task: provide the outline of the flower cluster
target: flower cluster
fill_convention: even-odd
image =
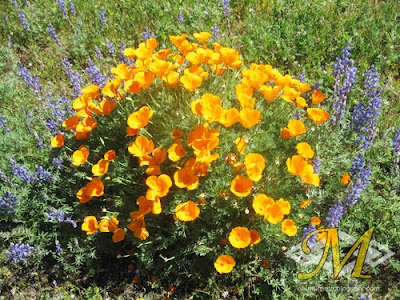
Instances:
[[[18,198],[15,196],[10,192],[6,192],[2,195],[0,195],[0,215],[3,216],[7,215],[12,214],[14,213],[16,204],[17,204]]]
[[[37,97],[41,92],[42,90],[42,86],[39,82],[39,78],[37,76],[31,75],[31,74],[28,69],[19,62],[17,65],[20,78],[26,83],[26,86],[30,88]]]
[[[21,263],[25,264],[27,263],[27,259],[31,257],[34,253],[36,249],[28,244],[18,243],[16,244],[11,244],[8,251],[8,259],[16,264]]]
[[[72,69],[72,64],[69,62],[67,58],[63,58],[61,62],[61,64],[63,68],[65,73],[70,81],[72,87],[74,92],[74,96],[79,96],[80,94],[82,79],[80,74],[76,72]]]
[[[31,31],[31,29],[24,13],[22,10],[19,10],[18,13],[18,17],[20,20],[21,24],[25,30],[30,31]]]
[[[75,221],[71,219],[71,218],[67,212],[60,210],[51,209],[48,213],[47,212],[49,222],[54,223],[68,223],[72,225],[75,229],[77,226],[77,225]]]
[[[8,127],[7,124],[8,124],[7,120],[6,120],[4,115],[0,115],[0,129],[2,129],[6,132],[9,132],[12,128],[13,127]]]
[[[54,26],[50,23],[48,26],[48,31],[50,36],[56,43],[60,45],[60,42],[56,33]]]
[[[168,197],[172,188],[191,191],[198,189],[204,177],[208,176],[213,163],[220,158],[219,147],[222,132],[233,126],[239,126],[243,130],[250,130],[262,121],[261,107],[267,103],[281,99],[294,110],[302,110],[312,124],[320,125],[329,118],[329,113],[320,108],[310,107],[321,103],[326,97],[322,92],[288,75],[283,75],[270,65],[251,64],[250,68],[242,68],[241,81],[233,88],[237,100],[229,106],[218,95],[211,93],[200,94],[190,104],[191,112],[202,123],[185,132],[177,128],[171,132],[172,141],[167,147],[159,146],[149,133],[147,128],[156,112],[147,104],[139,104],[126,118],[125,132],[130,139],[127,152],[137,159],[139,166],[143,166],[147,177],[144,181],[146,191],[136,199],[137,209],[130,212],[130,220],[126,227],[137,239],[144,240],[150,236],[145,220],[149,214],[160,215],[167,204],[164,198]],[[114,78],[108,81],[104,78],[81,90],[81,96],[75,99],[72,106],[76,113],[61,124],[67,133],[58,133],[51,141],[52,148],[61,148],[64,144],[64,135],[71,131],[81,146],[71,154],[72,164],[78,168],[87,163],[91,158],[91,149],[85,144],[99,124],[96,119],[112,114],[123,102],[128,94],[138,94],[147,89],[157,80],[169,87],[180,87],[190,93],[196,91],[210,75],[217,76],[242,67],[243,63],[237,50],[214,43],[212,48],[206,42],[213,36],[208,32],[193,33],[194,42],[185,34],[169,37],[177,52],[167,49],[156,50],[159,42],[151,36],[146,36],[145,41],[136,48],[125,48],[123,52],[130,60],[135,59],[135,65],[121,64],[110,70]],[[232,153],[226,161],[231,165],[234,176],[230,184],[231,198],[247,198],[261,180],[267,163],[263,155],[253,152],[245,153],[248,140],[243,136],[237,138],[235,143],[239,153],[239,157]],[[291,212],[291,203],[281,198],[275,200],[262,193],[252,196],[254,213],[272,225],[281,223],[281,231],[288,236],[296,235],[297,227],[294,221],[287,217]],[[112,149],[104,153],[102,158],[92,163],[92,179],[75,194],[81,203],[87,203],[95,197],[103,197],[108,186],[102,180],[109,171],[110,163],[120,159],[117,155],[127,149]],[[313,166],[314,151],[307,142],[299,142],[296,147],[298,154],[287,159],[288,173],[300,177],[304,183],[319,186],[319,176]],[[97,232],[112,233],[113,242],[125,240],[126,232],[115,215],[103,217],[99,222],[95,216],[86,216],[81,229],[92,235]],[[229,232],[229,241],[233,248],[241,249],[253,246],[261,242],[260,232],[239,225]],[[205,200],[199,197],[198,202],[186,199],[176,205],[173,217],[176,221],[191,222],[198,218]],[[306,123],[299,120],[290,120],[286,128],[281,129],[280,137],[284,139],[296,139],[307,131]],[[229,273],[236,264],[232,256],[222,255],[214,262],[218,273]],[[256,100],[259,95],[262,99],[256,109]]]

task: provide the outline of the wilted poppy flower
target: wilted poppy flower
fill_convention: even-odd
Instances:
[[[312,200],[304,200],[300,202],[300,207],[304,209],[306,207],[311,204]]]
[[[350,184],[349,183],[351,180],[351,178],[348,172],[344,173],[341,177],[340,182],[344,185]]]
[[[301,142],[296,145],[296,147],[298,154],[302,156],[302,157],[306,159],[310,159],[314,156],[314,152],[309,144],[305,142]]]
[[[100,159],[97,164],[93,165],[92,168],[92,172],[94,176],[98,176],[100,177],[107,173],[109,165],[109,163],[108,161],[104,159]]]
[[[150,200],[156,200],[157,197],[163,197],[167,195],[172,184],[171,178],[167,175],[163,174],[159,176],[151,176],[146,179],[146,184],[149,188],[149,189],[146,194],[146,198]]]
[[[245,162],[244,162],[246,169],[246,173],[252,181],[259,181],[262,177],[262,173],[265,168],[265,161],[264,157],[260,154],[254,153],[248,153],[245,158]]]
[[[230,189],[232,193],[239,197],[245,197],[249,195],[253,186],[253,181],[246,177],[242,176],[236,176],[231,183],[231,187]]]
[[[95,233],[98,229],[98,223],[96,217],[92,216],[86,216],[82,224],[81,229],[87,233],[89,235]]]
[[[245,227],[236,227],[231,230],[231,231],[229,235],[229,241],[233,247],[238,248],[245,248],[250,245],[251,241],[251,234],[249,230]]]
[[[282,223],[281,229],[285,234],[289,236],[293,236],[296,235],[297,231],[297,227],[292,219],[285,219]]]
[[[78,166],[79,166],[85,163],[86,162],[89,155],[89,150],[86,146],[82,145],[81,145],[78,150],[75,151],[72,156],[72,161],[73,165]]]
[[[190,200],[186,202],[178,204],[176,207],[175,211],[177,219],[178,219],[185,222],[194,220],[198,217],[200,213],[200,209],[196,204],[196,203]]]
[[[214,266],[217,272],[221,274],[228,273],[230,273],[233,269],[235,267],[236,263],[233,257],[229,255],[222,255],[218,257],[214,264]]]
[[[104,155],[104,159],[108,161],[112,161],[116,158],[116,154],[115,150],[111,150],[107,151]]]
[[[63,146],[64,146],[64,135],[62,134],[57,134],[56,136],[52,138],[51,143],[52,148],[59,148]]]
[[[321,102],[325,99],[326,99],[326,96],[319,90],[317,89],[313,91],[312,96],[312,102],[315,106],[315,104],[319,104]]]
[[[254,197],[252,206],[256,213],[262,216],[264,216],[271,205],[275,204],[275,200],[269,197],[264,194],[259,194]]]
[[[112,238],[113,242],[115,243],[122,242],[120,241],[124,240],[126,233],[124,229],[120,228],[119,228],[115,230],[113,235]]]
[[[261,242],[261,238],[259,232],[257,230],[253,229],[251,229],[250,232],[251,237],[251,241],[249,246],[252,246],[257,244]]]
[[[128,147],[128,151],[135,156],[139,157],[140,158],[151,153],[154,149],[154,145],[153,141],[148,139],[144,136],[138,136],[135,141],[131,143]]]
[[[255,125],[259,123],[261,120],[261,113],[257,109],[245,108],[240,111],[240,123],[246,128],[250,128]]]
[[[128,126],[133,129],[140,129],[145,127],[148,123],[153,114],[153,112],[149,107],[145,106],[139,109],[139,111],[135,112],[134,112],[128,117],[127,122]]]
[[[321,124],[328,120],[328,119],[330,115],[329,113],[321,109],[317,108],[308,108],[307,111],[309,119],[313,120],[316,124]]]

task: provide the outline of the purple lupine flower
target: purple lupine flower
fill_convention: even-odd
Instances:
[[[34,179],[36,183],[41,184],[47,182],[52,182],[54,181],[54,177],[53,176],[50,172],[46,170],[41,166],[36,166],[36,169],[33,175]]]
[[[106,84],[106,76],[104,76],[93,62],[89,59],[88,62],[88,67],[85,69],[89,75],[90,80],[95,84],[102,87],[103,86]]]
[[[56,252],[59,257],[63,252],[63,250],[61,246],[60,245],[58,240],[56,240],[55,243]]]
[[[396,132],[396,134],[394,138],[393,139],[393,148],[395,152],[396,157],[397,156],[400,156],[400,127]]]
[[[296,112],[294,116],[294,119],[299,120],[301,117],[301,112]]]
[[[333,104],[335,118],[331,119],[335,124],[339,124],[343,117],[346,110],[347,100],[348,95],[354,87],[356,82],[356,75],[357,69],[354,65],[354,61],[350,57],[351,53],[350,52],[351,48],[348,43],[344,49],[343,49],[341,57],[337,57],[334,66],[333,74],[335,77],[335,81],[333,91],[334,106]]]
[[[68,16],[66,6],[64,0],[57,0],[58,6],[60,10],[61,11],[63,16],[68,18]]]
[[[98,59],[99,57],[99,59],[104,57],[103,54],[100,49],[96,46],[95,47],[95,55]]]
[[[20,78],[26,83],[26,86],[30,88],[36,96],[38,96],[42,89],[42,85],[39,82],[39,78],[36,76],[32,76],[28,69],[22,65],[23,64],[19,62],[17,65]]]
[[[35,251],[35,248],[31,246],[28,244],[18,243],[16,244],[12,243],[9,248],[7,255],[8,256],[8,260],[13,261],[15,264],[20,263],[26,264],[27,263],[27,259],[31,257]]]
[[[76,97],[81,95],[81,90],[82,78],[80,74],[72,70],[72,65],[67,58],[63,58],[61,62],[61,64],[63,68],[66,75],[69,79],[74,92],[74,96]]]
[[[54,223],[66,223],[71,224],[75,229],[77,226],[77,225],[75,221],[73,221],[69,215],[69,213],[61,210],[55,210],[54,208],[50,210],[47,212],[49,222]]]
[[[63,162],[63,159],[61,158],[55,157],[54,159],[53,157],[52,164],[56,169],[60,170]]]
[[[227,17],[229,16],[231,11],[230,2],[229,0],[222,0],[222,4],[223,12],[224,16]]]
[[[377,121],[380,114],[381,105],[382,101],[381,96],[381,91],[378,89],[379,73],[376,72],[373,66],[366,71],[364,84],[365,92],[368,102],[361,102],[356,105],[351,115],[351,124],[353,128],[356,132],[360,141],[360,148],[367,150],[372,144],[376,134],[375,130]]]
[[[181,6],[179,9],[179,13],[177,19],[178,22],[183,23],[185,22],[183,13],[182,12],[183,10]]]
[[[65,96],[61,95],[59,97],[55,97],[50,94],[47,97],[47,101],[45,105],[51,113],[52,118],[46,118],[46,125],[52,135],[59,133],[59,128],[62,123],[67,117],[73,113],[68,100]]]
[[[68,0],[68,2],[70,9],[70,13],[74,16],[76,16],[76,9],[74,3],[73,4],[72,0]]]
[[[24,29],[28,31],[31,31],[29,24],[23,11],[21,10],[19,10],[18,13],[18,17],[20,20],[20,22]]]
[[[360,152],[360,154],[354,157],[350,171],[352,179],[352,183],[348,192],[345,202],[345,204],[348,208],[354,205],[359,199],[362,193],[370,183],[369,177],[371,173],[369,166],[365,162],[364,154]]]
[[[318,174],[320,169],[320,159],[318,157],[314,157],[313,161],[312,159],[313,170],[314,168],[314,173]]]
[[[2,195],[0,195],[0,215],[3,216],[16,213],[15,212],[15,207],[17,203],[18,199],[16,196],[15,196],[10,192],[6,192]]]
[[[368,294],[362,296],[358,299],[361,300],[372,300],[372,296]]]
[[[211,32],[214,38],[217,40],[219,39],[219,29],[216,23],[211,29]]]
[[[34,137],[38,143],[39,150],[40,149],[44,149],[46,146],[43,141],[43,138],[39,136],[35,130],[31,129],[31,131]]]
[[[336,227],[339,225],[340,221],[343,216],[345,212],[345,208],[341,202],[336,202],[333,206],[329,208],[326,220],[327,223],[330,228]]]
[[[105,13],[105,12],[104,8],[101,8],[99,14],[99,19],[101,26],[104,26],[106,22]]]
[[[31,176],[28,170],[22,165],[18,163],[17,163],[12,159],[10,159],[11,169],[12,172],[14,176],[20,178],[20,179],[28,184],[30,184],[34,182],[35,181],[33,176]]]
[[[8,123],[6,119],[5,120],[5,116],[0,114],[0,129],[2,129],[6,132],[9,132],[12,128],[13,127],[8,127],[7,124]]]
[[[16,7],[18,7],[18,2],[15,0],[11,0],[12,5]]]
[[[56,33],[55,29],[51,23],[48,26],[48,31],[50,36],[57,44],[61,45],[61,44]]]
[[[154,38],[155,37],[154,33],[150,32],[148,27],[145,27],[145,30],[142,35],[144,41],[146,41],[151,38]]]
[[[303,233],[303,237],[304,239],[307,235],[316,230],[316,226],[314,224],[310,224],[304,228]],[[307,242],[307,246],[311,249],[315,244],[317,239],[317,234],[315,234],[309,238]]]
[[[109,54],[113,55],[115,52],[115,48],[113,44],[107,39],[106,42],[106,44]]]

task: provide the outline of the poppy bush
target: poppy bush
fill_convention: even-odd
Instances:
[[[109,239],[126,247],[136,248],[135,255],[139,257],[150,256],[154,261],[145,268],[159,272],[170,268],[168,262],[179,258],[180,262],[175,268],[182,269],[197,255],[210,269],[214,264],[218,273],[229,273],[236,264],[245,264],[257,257],[261,259],[271,250],[280,246],[273,243],[296,235],[299,218],[298,213],[304,213],[300,203],[307,200],[311,190],[319,189],[320,177],[313,166],[314,151],[313,145],[330,114],[320,107],[326,97],[323,92],[269,65],[257,64],[244,65],[237,50],[214,43],[208,43],[211,33],[201,32],[170,37],[171,47],[159,49],[157,39],[151,38],[133,48],[125,48],[124,53],[134,64],[120,64],[111,69],[112,77],[104,86],[92,85],[83,88],[79,97],[72,101],[74,113],[62,123],[65,132],[56,134],[51,142],[54,156],[68,157],[70,172],[82,174],[73,186],[81,186],[76,192],[75,201],[80,203],[79,208],[85,215],[81,228],[97,242],[102,243]]]

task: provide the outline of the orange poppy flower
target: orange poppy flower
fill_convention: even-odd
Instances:
[[[51,143],[51,147],[54,148],[59,148],[63,146],[64,146],[64,135],[62,134],[57,134],[56,136],[52,138]]]
[[[306,132],[306,128],[303,122],[299,120],[289,120],[288,125],[288,129],[291,137],[296,137]]]
[[[237,98],[240,103],[242,108],[250,108],[254,106],[255,102],[253,98],[253,89],[241,83],[241,84],[236,85],[235,89],[235,93]]]
[[[240,175],[235,177],[231,183],[230,191],[239,197],[245,197],[249,195],[253,186],[253,181],[246,177]]]
[[[128,229],[132,231],[133,232],[135,237],[139,238],[141,240],[146,240],[149,235],[149,233],[145,227],[145,225],[144,218],[140,219],[135,220],[128,225]]]
[[[120,228],[119,228],[115,230],[113,235],[112,238],[113,242],[116,243],[123,241],[125,238],[126,233],[124,229]]]
[[[256,213],[264,217],[268,210],[271,205],[275,204],[275,200],[269,197],[264,194],[259,194],[254,197],[252,205]]]
[[[126,81],[132,78],[132,68],[129,66],[125,64],[120,64],[116,66],[118,67],[111,68],[111,73],[115,75],[116,75],[116,77],[124,81]],[[129,52],[131,48],[126,48],[124,51],[124,55],[129,56],[125,54],[125,52]]]
[[[127,136],[133,136],[137,135],[140,131],[140,129],[133,129],[128,126],[127,125],[126,130]]]
[[[312,94],[312,102],[314,105],[318,104],[323,101],[323,100],[327,98],[326,97],[320,90],[314,90]]]
[[[259,123],[261,120],[261,113],[257,109],[245,108],[240,111],[240,123],[246,128],[250,128],[255,125]]]
[[[155,76],[160,77],[161,77],[168,73],[172,66],[172,64],[171,62],[155,58],[152,58],[154,59],[150,62],[149,67],[150,70]]]
[[[320,178],[318,174],[312,173],[306,173],[302,175],[301,176],[302,181],[308,184],[314,185],[314,186],[318,187],[320,184]]]
[[[281,229],[285,234],[289,236],[293,236],[296,235],[297,231],[297,227],[292,219],[285,219],[282,223]]]
[[[304,98],[299,96],[299,97],[296,98],[296,106],[302,108],[308,107],[308,105],[305,99]]]
[[[117,230],[119,222],[118,219],[113,216],[110,219],[106,218],[102,219],[99,223],[99,230],[102,232],[113,232],[116,230]]]
[[[308,108],[307,111],[309,119],[313,120],[318,125],[323,123],[328,120],[328,119],[330,115],[329,113],[321,109],[317,108]]]
[[[205,32],[198,32],[200,33],[195,33],[194,32],[193,37],[197,40],[202,44],[206,42],[212,35],[211,33]]]
[[[200,209],[196,204],[195,202],[188,200],[190,201],[184,202],[186,203],[181,203],[177,205],[175,211],[177,219],[178,219],[185,222],[194,220],[198,217],[200,213]]]
[[[149,107],[145,106],[139,109],[139,111],[135,112],[134,112],[128,117],[127,122],[128,126],[133,129],[140,129],[145,127],[148,123],[153,114],[153,112]]]
[[[291,207],[290,203],[282,198],[280,198],[277,202],[276,200],[276,204],[278,204],[283,214],[286,215],[290,214]]]
[[[229,109],[224,109],[219,119],[218,118],[218,123],[228,128],[230,127],[239,121],[240,119],[239,111],[235,108],[231,108]]]
[[[179,82],[179,73],[175,71],[172,71],[167,74],[167,75],[162,77],[163,81],[169,86],[176,86]]]
[[[98,229],[98,223],[96,217],[92,216],[86,216],[82,224],[81,228],[84,232],[85,230],[88,236],[89,235],[95,233]]]
[[[89,150],[86,146],[82,145],[81,145],[78,150],[75,151],[72,156],[72,161],[73,165],[78,166],[79,166],[85,163],[86,162],[89,155]]]
[[[242,137],[238,137],[235,141],[236,146],[238,151],[240,154],[244,154],[248,141],[246,138]]]
[[[217,272],[221,274],[229,273],[232,272],[233,268],[235,267],[236,263],[233,257],[229,255],[222,255],[218,257],[214,264],[214,266]]]
[[[277,224],[283,220],[284,216],[281,207],[278,203],[273,203],[268,209],[264,217],[264,219],[268,221],[271,224]]]
[[[347,172],[343,174],[342,175],[340,180],[341,184],[346,185],[350,183],[351,179],[351,178],[348,172]]]
[[[293,157],[287,159],[286,163],[289,173],[290,173],[294,176],[301,176],[314,173],[313,172],[313,167],[306,162],[302,156],[298,155],[291,156]]]
[[[122,95],[118,94],[118,89],[121,84],[122,80],[121,78],[116,78],[118,79],[110,80],[104,85],[104,86],[101,91],[102,95],[112,98],[119,98],[121,97],[118,97]]]
[[[265,168],[265,161],[264,157],[260,154],[254,153],[248,153],[245,158],[245,162],[244,162],[246,169],[246,173],[252,181],[259,181],[262,177],[262,173]]]
[[[109,162],[108,161],[104,159],[100,159],[97,164],[93,165],[92,168],[92,172],[94,176],[98,176],[100,177],[106,174],[108,170],[109,164]]]
[[[259,232],[257,230],[251,229],[250,232],[251,237],[251,241],[249,245],[249,246],[253,246],[261,242],[261,238]]]
[[[175,162],[179,160],[185,156],[185,151],[182,143],[179,139],[175,139],[174,143],[171,146],[167,151],[168,153],[168,157],[171,161]]]
[[[189,72],[180,77],[180,79],[179,79],[183,86],[183,87],[189,91],[193,91],[198,87],[200,86],[202,82],[202,78],[198,75]]]
[[[320,225],[321,221],[322,220],[318,217],[313,217],[310,219],[310,223],[316,226]]]
[[[290,103],[298,97],[300,96],[300,93],[296,90],[287,86],[284,86],[283,90],[282,99]]]
[[[153,151],[154,149],[154,145],[153,141],[148,139],[144,136],[138,136],[134,142],[133,142],[128,146],[128,150],[131,154],[140,158],[147,155]]]
[[[301,142],[296,145],[296,147],[298,154],[302,156],[302,157],[306,159],[310,159],[314,156],[314,152],[309,144],[305,142]]]
[[[80,120],[78,116],[76,115],[75,115],[62,122],[62,127],[68,130],[74,130],[78,124]]]
[[[191,103],[191,108],[193,113],[202,117],[206,119],[209,123],[219,120],[224,110],[220,104],[221,99],[219,97],[209,93],[205,93],[201,98],[196,100]]]
[[[252,239],[251,238],[251,234],[249,230],[245,227],[236,227],[231,230],[231,231],[228,238],[232,246],[239,249],[244,248],[245,248],[250,245]]]
[[[93,85],[89,85],[81,90],[82,94],[91,98],[96,99],[101,95],[99,95],[100,87],[101,86]]]
[[[110,115],[115,108],[116,106],[116,101],[107,99],[103,99],[95,108],[95,110],[98,115]]]
[[[303,83],[299,81],[296,85],[296,87],[299,91],[301,93],[305,93],[311,90],[311,85],[307,83]]]
[[[149,188],[149,189],[146,194],[146,198],[150,200],[156,200],[157,197],[163,197],[167,195],[172,184],[171,178],[167,175],[163,174],[159,176],[151,176],[146,179],[146,184]]]
[[[193,168],[184,167],[174,173],[174,177],[175,185],[179,188],[186,188],[189,190],[193,190],[197,188],[199,182],[199,178],[198,176],[194,174],[194,172]]]
[[[267,101],[272,101],[277,98],[282,89],[283,88],[279,86],[271,87],[273,86],[262,85],[259,89],[259,90],[263,95]]]
[[[107,151],[104,155],[104,159],[108,161],[112,161],[116,158],[116,154],[115,150],[111,150]]]
[[[100,179],[96,177],[94,177],[86,186],[86,192],[93,197],[98,197],[103,195],[104,193],[104,186]]]

